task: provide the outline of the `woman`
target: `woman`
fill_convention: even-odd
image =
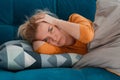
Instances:
[[[55,54],[69,52],[81,54],[83,55],[87,53],[87,44],[92,40],[94,36],[94,32],[93,25],[91,21],[78,14],[74,14],[70,15],[69,20],[67,21],[62,20],[49,15],[53,15],[53,14],[47,11],[43,11],[41,10],[36,13],[27,21],[19,27],[18,33],[22,38],[28,40],[31,44],[32,42],[33,48],[34,50],[39,53],[50,54]]]

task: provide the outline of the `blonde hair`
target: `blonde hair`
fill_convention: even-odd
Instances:
[[[29,19],[28,18],[26,22],[25,20],[25,23],[19,26],[18,32],[18,36],[20,36],[24,39],[30,42],[31,44],[35,39],[35,33],[39,23],[36,23],[37,20],[40,19],[39,16],[44,13],[52,16],[58,18],[56,15],[47,10],[37,10],[33,16],[32,15]]]

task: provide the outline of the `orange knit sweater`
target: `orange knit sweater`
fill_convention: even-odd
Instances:
[[[94,36],[94,34],[93,23],[89,20],[85,18],[78,14],[73,14],[70,16],[68,21],[75,23],[80,24],[80,39],[78,40],[76,40],[75,44],[70,46],[58,47],[52,45],[47,43],[45,43],[36,50],[36,52],[44,54],[52,54],[67,53],[75,53],[82,54],[83,55],[87,53],[87,45],[91,40],[92,42],[92,40]]]

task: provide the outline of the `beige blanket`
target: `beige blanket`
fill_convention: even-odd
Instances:
[[[88,47],[89,47],[89,53],[82,57],[80,61],[74,66],[74,68],[78,68],[78,69],[82,67],[88,66],[99,67],[104,68],[119,75],[120,75],[120,0],[97,0],[97,10],[96,12],[94,24],[95,24],[94,29],[95,27],[95,35],[94,39],[90,44]]]

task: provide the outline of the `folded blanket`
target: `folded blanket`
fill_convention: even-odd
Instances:
[[[97,9],[95,17],[94,25],[95,31],[95,35],[94,40],[90,43],[89,48],[89,53],[83,56],[79,62],[73,67],[75,68],[79,68],[87,66],[91,66],[96,67],[106,68],[106,69],[119,75],[120,75],[120,0],[97,0]]]

